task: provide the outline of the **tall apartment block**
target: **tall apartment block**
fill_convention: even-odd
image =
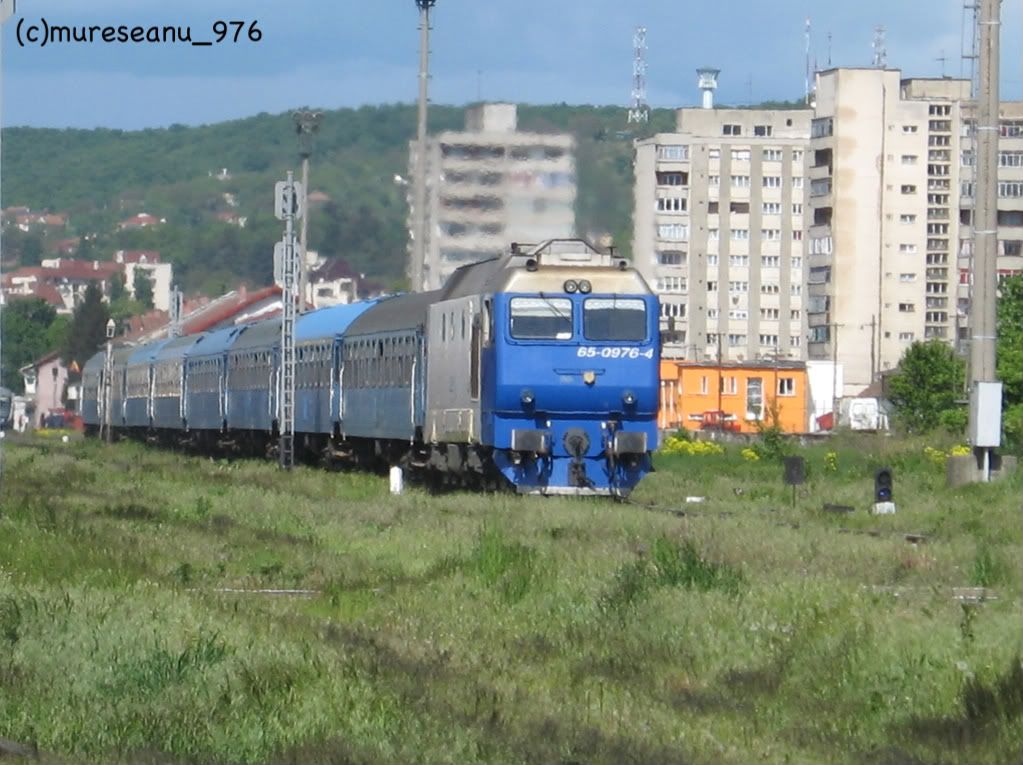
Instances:
[[[705,86],[703,108],[678,109],[676,131],[636,142],[635,155],[633,262],[660,295],[663,357],[705,360],[805,359],[806,316],[804,312],[805,224],[807,193],[805,182],[811,118],[810,110],[764,110],[714,109]]]
[[[1012,276],[1023,274],[1023,102],[1002,102],[1000,106],[997,217],[998,236],[996,269],[999,280]],[[976,154],[974,141],[976,133],[976,119],[971,105],[966,105],[963,111],[963,120],[959,127],[961,146],[961,180],[959,186],[960,225],[959,229],[957,302],[961,314],[969,313],[973,252],[972,228],[974,207]],[[961,325],[959,329],[960,349],[968,354],[969,328]]]
[[[967,350],[972,264],[972,222],[975,173],[975,121],[970,103],[970,82],[957,79],[902,79],[898,70],[840,68],[819,73],[811,143],[808,295],[807,308],[810,327],[809,359],[837,359],[845,366],[845,395],[853,395],[874,380],[878,373],[896,367],[907,347],[914,341],[939,338]],[[1001,104],[998,192],[998,272],[1000,277],[1023,273],[1023,102]]]
[[[513,242],[535,242],[574,235],[576,185],[573,136],[565,134],[543,134],[517,131],[517,112],[515,104],[485,104],[466,110],[466,129],[462,132],[446,131],[430,137],[427,143],[427,230],[422,284],[411,287],[426,290],[439,288],[457,267],[501,254]],[[415,172],[415,141],[411,146],[411,172]]]

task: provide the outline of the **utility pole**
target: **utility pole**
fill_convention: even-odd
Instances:
[[[112,354],[112,343],[116,326],[114,321],[111,317],[106,324],[106,349],[104,369],[103,399],[104,405],[103,424],[105,428],[105,440],[108,445],[112,443],[112,389],[113,385],[112,376],[113,371]]]
[[[980,77],[976,100],[977,109],[976,202],[974,225],[974,258],[970,321],[971,326],[969,439],[982,470],[982,481],[989,481],[993,448],[1000,445],[1001,417],[1001,384],[997,382],[996,360],[997,242],[997,200],[998,178],[1000,16],[1001,0],[979,0],[979,61]]]
[[[414,292],[423,290],[426,253],[426,207],[427,139],[427,112],[428,102],[430,9],[435,5],[436,0],[414,0],[420,12],[420,58],[417,135],[413,198],[413,225],[411,261],[409,271],[410,289]]]
[[[307,238],[308,216],[309,160],[312,151],[314,136],[318,130],[321,113],[307,110],[301,110],[293,113],[297,133],[299,137],[299,152],[302,163],[302,186],[303,194],[302,207],[307,213],[301,217],[300,236],[299,293],[300,297],[298,309],[300,313],[305,310],[308,275],[308,261]]]
[[[16,11],[15,4],[15,0],[0,0],[0,105],[2,105],[2,26]],[[3,472],[3,454],[0,450],[0,478],[2,478]],[[0,317],[2,317],[2,313],[5,308],[3,304],[2,295],[0,295]],[[0,244],[0,272],[2,272],[2,244]],[[2,132],[2,107],[0,107],[0,132]],[[2,354],[2,341],[0,341],[0,354]]]
[[[168,337],[174,338],[181,335],[181,318],[183,299],[183,294],[175,284],[170,293],[170,301],[169,322]]]
[[[295,220],[304,217],[302,184],[294,181],[293,172],[289,170],[286,181],[278,182],[275,187],[275,213],[277,218],[285,222],[285,231],[282,241],[275,246],[274,259],[275,281],[282,285],[282,318],[281,322],[280,367],[277,390],[278,398],[279,466],[289,471],[294,465],[294,405],[296,382],[295,324],[299,299],[298,288],[298,275],[299,270],[294,227]]]

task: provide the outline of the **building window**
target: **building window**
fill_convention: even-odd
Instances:
[[[791,267],[793,270],[797,270],[801,268],[801,264],[802,258],[798,256],[793,256],[791,259]]]
[[[761,264],[763,268],[780,268],[780,256],[776,255],[763,255],[761,258]]]
[[[783,151],[780,149],[764,149],[762,155],[763,161],[782,161],[783,157]]]
[[[730,136],[738,136],[742,134],[742,130],[740,125],[732,124],[725,124],[722,129],[723,135]]]
[[[902,126],[902,132],[905,134],[912,134],[918,132],[918,126],[913,124],[906,124]]]
[[[802,189],[804,185],[804,180],[802,176],[794,176],[791,181],[793,189]]]
[[[900,224],[911,224],[915,223],[917,216],[914,214],[901,214],[900,217]]]
[[[803,237],[803,231],[798,229],[792,231],[792,241],[802,241]]]
[[[677,161],[689,160],[689,147],[686,145],[661,145],[657,147],[657,156],[658,160]]]
[[[687,209],[687,199],[683,197],[662,197],[657,199],[657,212],[685,212]]]
[[[914,282],[916,279],[916,273],[900,273],[899,277],[899,281],[905,283]]]
[[[719,315],[719,309],[715,308],[708,308],[707,311],[707,318],[716,320]]]
[[[761,308],[760,313],[761,319],[768,320],[775,320],[779,319],[780,313],[779,308]]]
[[[731,186],[737,188],[750,188],[750,177],[746,175],[734,175],[730,177]]]
[[[792,159],[794,163],[802,162],[804,154],[803,150],[799,149],[792,150]]]
[[[794,396],[796,388],[795,385],[795,378],[789,377],[778,377],[778,396]]]
[[[744,281],[729,281],[729,293],[748,293],[748,282]]]
[[[656,172],[656,181],[658,186],[688,186],[688,173],[676,172]]]
[[[737,392],[737,379],[733,376],[721,376],[719,379],[719,389],[722,394],[729,395],[735,395]]]
[[[915,312],[915,307],[913,303],[899,303],[898,308],[899,312],[910,313]]]
[[[790,347],[797,348],[801,346],[801,337],[798,335],[790,335]]]
[[[778,335],[768,334],[761,334],[759,337],[759,344],[764,347],[774,348],[778,346]]]
[[[909,184],[903,184],[900,189],[902,194],[915,194],[917,189],[915,185]]]
[[[700,395],[707,395],[709,391],[708,376],[706,375],[701,376],[700,389]]]
[[[720,160],[720,147],[713,147],[708,150],[708,159],[713,160]]]
[[[781,203],[777,202],[762,202],[762,214],[768,215],[779,214],[781,213]]]
[[[770,283],[763,283],[761,286],[761,294],[779,294],[780,289],[778,284]]]
[[[658,261],[661,266],[684,266],[687,260],[687,256],[685,252],[677,251],[662,251],[658,253]]]
[[[717,281],[707,281],[707,292],[717,292]]]
[[[751,161],[751,149],[732,149],[730,152],[730,157],[732,162],[743,161]]]
[[[792,203],[792,215],[803,215],[803,207],[802,203]]]
[[[747,336],[744,334],[732,333],[727,335],[728,341],[728,345],[731,347],[736,347],[746,345],[747,341]]]
[[[712,187],[716,187],[720,185],[720,175],[708,175],[708,186]]]
[[[801,295],[801,285],[797,284],[791,284],[790,287],[790,294],[793,296],[797,296]]]
[[[918,160],[918,155],[905,154],[901,156],[901,164],[906,165],[913,165],[917,164]]]
[[[913,254],[917,252],[917,245],[910,243],[900,243],[899,248],[899,253],[909,254]]]
[[[762,378],[754,378],[752,377],[747,379],[746,388],[746,415],[747,419],[761,419],[763,414],[763,382]]]
[[[735,241],[745,241],[749,239],[749,229],[731,229],[730,234],[730,238]]]
[[[790,309],[790,319],[794,321],[799,321],[801,317],[801,311],[798,309]]]
[[[749,267],[749,255],[731,255],[729,258],[729,265],[733,267]]]
[[[782,185],[782,178],[779,176],[763,176],[762,183],[764,188],[780,188]]]
[[[688,225],[680,224],[659,224],[657,227],[658,238],[671,241],[688,241],[689,229]]]
[[[748,320],[748,310],[735,309],[728,312],[728,319],[735,321],[744,321]]]
[[[713,241],[717,241],[719,238],[719,228],[712,228],[708,230],[708,240]]]
[[[708,254],[707,257],[707,266],[717,266],[719,263],[719,256],[716,254]]]
[[[773,134],[773,127],[769,125],[754,125],[754,135],[758,137],[771,137]]]
[[[915,334],[912,332],[899,332],[898,339],[903,342],[911,342],[914,340]]]
[[[656,283],[657,290],[662,293],[675,294],[685,294],[687,291],[687,281],[686,277],[678,276],[665,276],[657,278]]]
[[[761,229],[761,238],[766,241],[776,241],[780,240],[781,236],[781,231],[778,229]]]
[[[814,118],[811,124],[811,138],[818,138],[832,136],[834,133],[834,119],[830,117]]]

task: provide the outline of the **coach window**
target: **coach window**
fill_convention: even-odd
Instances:
[[[616,298],[591,298],[584,301],[583,321],[585,338],[589,340],[620,341],[644,341],[647,335],[646,306],[642,299]]]
[[[572,337],[572,301],[567,298],[535,298],[517,297],[510,300],[510,333],[514,339],[548,339],[567,340]]]

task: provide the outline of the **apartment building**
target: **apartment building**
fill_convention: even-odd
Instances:
[[[999,280],[1012,276],[1023,274],[1023,102],[1002,102],[1000,106],[1000,116],[997,206],[997,222],[998,234],[996,270]],[[961,141],[959,199],[960,224],[959,228],[956,297],[960,315],[965,316],[969,313],[973,260],[972,228],[975,199],[975,182],[976,152],[975,148],[976,122],[973,107],[967,103],[963,110],[963,119],[959,129]],[[969,329],[962,320],[959,327],[960,350],[968,353]]]
[[[957,79],[902,78],[898,70],[840,68],[818,74],[811,144],[808,280],[809,359],[837,359],[845,366],[845,396],[858,393],[886,369],[894,368],[911,342],[936,338],[953,343],[968,338],[969,293],[972,268],[972,222],[975,155],[969,81]],[[1023,103],[1002,104],[998,205],[998,272],[1002,276],[1023,272]]]
[[[515,104],[484,104],[467,110],[465,132],[445,131],[428,138],[426,150],[427,172],[427,226],[422,283],[411,288],[425,290],[439,288],[457,267],[502,254],[512,242],[536,242],[551,238],[572,237],[575,231],[576,184],[573,137],[566,134],[543,134],[517,131],[517,110]],[[416,142],[411,143],[410,170],[415,171]],[[414,242],[410,242],[410,257],[414,257]]]
[[[676,131],[636,142],[635,162],[633,258],[636,266],[660,296],[664,358],[737,361],[771,358],[805,358],[806,316],[804,311],[806,180],[811,117],[810,110],[765,110],[686,108],[677,111]]]

